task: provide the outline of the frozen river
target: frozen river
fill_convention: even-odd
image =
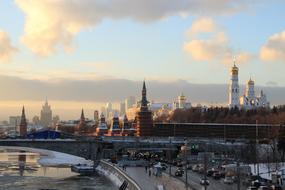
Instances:
[[[108,179],[103,176],[98,174],[94,174],[93,176],[81,176],[75,173],[71,172],[70,167],[65,166],[61,162],[61,166],[48,166],[39,164],[39,160],[45,161],[46,160],[52,161],[60,158],[67,159],[67,157],[59,157],[51,158],[50,155],[44,155],[37,152],[30,151],[18,149],[8,149],[2,147],[0,150],[0,190],[14,190],[18,189],[25,190],[34,190],[53,189],[62,190],[66,189],[71,190],[89,190],[94,189],[101,190],[113,190],[117,189],[113,183]]]

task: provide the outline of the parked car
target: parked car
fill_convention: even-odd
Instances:
[[[162,170],[166,170],[168,167],[165,163],[161,163],[162,169]]]
[[[282,187],[278,185],[272,185],[271,188],[271,190],[282,190]]]
[[[210,184],[209,180],[203,178],[201,179],[200,180],[200,184],[203,185],[209,185]]]
[[[208,170],[207,173],[208,178],[209,177],[213,176],[214,173],[218,171],[212,170]]]
[[[214,179],[218,180],[222,177],[221,176],[219,172],[214,172],[212,176],[213,176]]]
[[[199,171],[199,165],[195,165],[192,167],[192,171],[197,172]]]
[[[257,187],[253,186],[251,186],[246,189],[248,190],[258,190]]]
[[[260,185],[261,187],[261,182],[257,180],[254,181],[253,180],[251,185],[257,187],[257,189]]]
[[[186,170],[192,170],[192,166],[188,164],[186,168],[188,169]]]
[[[183,170],[177,169],[175,172],[175,176],[180,177],[182,177],[184,172]]]
[[[257,189],[260,190],[270,190],[270,188],[266,186],[261,186]]]
[[[226,184],[233,184],[234,182],[232,178],[233,177],[224,177],[226,178],[222,181]]]

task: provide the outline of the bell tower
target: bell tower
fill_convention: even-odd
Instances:
[[[234,65],[231,70],[230,77],[229,94],[229,107],[231,108],[238,107],[238,108],[240,107],[239,94],[239,87],[238,74],[239,70],[235,63],[235,59],[234,61]]]

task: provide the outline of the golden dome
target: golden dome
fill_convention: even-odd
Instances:
[[[238,75],[238,71],[239,71],[238,67],[234,64],[234,66],[233,66],[231,71],[232,73],[232,75]]]
[[[254,81],[250,78],[248,81],[248,85],[254,85]]]

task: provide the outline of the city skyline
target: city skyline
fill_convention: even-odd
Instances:
[[[149,85],[149,98],[157,102],[172,102],[182,91],[194,103],[226,105],[227,101],[226,95],[229,76],[229,70],[232,66],[234,57],[240,70],[240,83],[244,85],[250,76],[256,82],[257,90],[263,88],[273,105],[284,103],[282,97],[285,93],[285,80],[281,71],[285,69],[284,60],[285,56],[284,49],[285,44],[284,31],[285,25],[282,21],[285,16],[282,9],[284,2],[277,0],[272,2],[262,1],[231,1],[217,0],[214,5],[210,0],[198,1],[181,0],[174,3],[169,0],[170,6],[166,6],[165,2],[141,1],[132,2],[127,0],[116,1],[110,1],[106,4],[96,0],[75,1],[71,2],[67,0],[55,1],[44,0],[39,2],[28,0],[0,1],[0,16],[5,19],[0,20],[0,70],[0,85],[4,91],[0,94],[1,110],[9,110],[1,118],[15,114],[22,105],[30,106],[31,113],[37,113],[40,108],[42,100],[47,96],[54,105],[57,114],[65,113],[70,106],[70,115],[62,118],[74,118],[76,110],[83,108],[90,109],[98,109],[107,102],[118,104],[129,95],[138,96],[140,83],[144,77]],[[170,87],[174,92],[168,93]],[[245,87],[241,86],[242,92]],[[220,91],[213,93],[216,89]]]

